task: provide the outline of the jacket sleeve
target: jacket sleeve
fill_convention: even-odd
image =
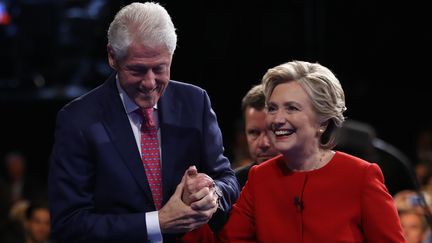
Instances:
[[[232,205],[237,199],[239,195],[239,186],[234,172],[231,167],[230,161],[224,156],[224,149],[221,131],[218,124],[216,115],[211,106],[209,97],[205,91],[203,91],[204,106],[203,107],[203,125],[202,129],[203,133],[202,138],[203,143],[202,147],[204,159],[202,160],[206,161],[205,167],[203,171],[213,178],[217,186],[221,191],[223,195],[220,199],[218,211],[215,214],[210,222],[210,225],[213,230],[217,231],[222,227],[225,222]]]
[[[364,233],[367,242],[390,242],[394,243],[399,242],[405,242],[397,211],[393,199],[385,186],[382,172],[377,164],[371,163],[366,170],[363,183],[364,183],[361,202],[362,206],[362,226]]]

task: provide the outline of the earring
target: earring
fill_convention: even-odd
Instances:
[[[320,128],[319,131],[320,134],[323,134],[325,130],[322,128]]]

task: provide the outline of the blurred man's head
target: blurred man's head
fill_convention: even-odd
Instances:
[[[33,203],[29,205],[26,211],[26,218],[24,226],[27,234],[27,243],[40,243],[47,242],[50,237],[50,231],[51,227],[49,210],[47,206],[43,204],[37,203]]]
[[[267,136],[267,129],[265,119],[266,115],[265,110],[265,98],[263,90],[262,85],[257,85],[251,88],[242,100],[242,109],[245,122],[245,132],[249,150],[249,153],[253,161],[259,164],[260,163],[273,157],[277,155],[278,153],[271,144]]]
[[[9,152],[5,157],[5,164],[7,172],[8,179],[12,180],[13,181],[17,180],[21,180],[24,176],[26,164],[26,159],[22,153],[18,152]]]
[[[416,210],[401,210],[403,211],[399,211],[399,216],[400,220],[407,243],[422,243],[426,235],[427,227],[427,223],[424,214],[421,213]]]

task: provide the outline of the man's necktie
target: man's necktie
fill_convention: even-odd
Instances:
[[[162,199],[161,166],[160,159],[159,144],[157,134],[157,128],[154,122],[153,115],[153,108],[149,108],[145,109],[141,109],[141,113],[143,117],[143,121],[141,125],[141,156],[143,164],[156,208],[157,209],[161,209]]]

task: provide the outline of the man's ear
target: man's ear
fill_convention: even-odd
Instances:
[[[107,45],[108,61],[110,66],[115,70],[117,70],[118,67],[117,64],[115,57],[114,52],[111,46],[109,45]]]

